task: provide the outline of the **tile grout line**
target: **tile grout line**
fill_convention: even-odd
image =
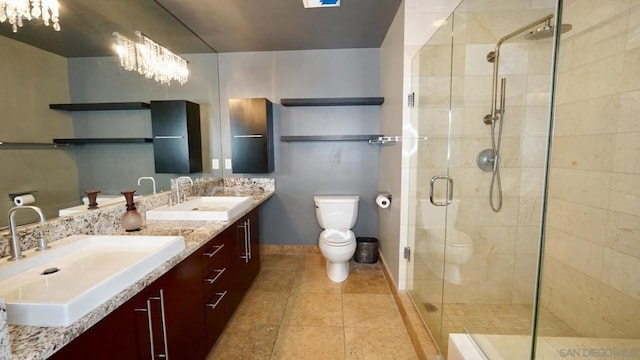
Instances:
[[[344,285],[342,282],[340,286],[341,290],[341,297],[342,317],[342,327],[343,343],[343,347],[344,359],[346,360],[347,358],[347,351],[346,336],[345,317],[344,296]]]
[[[282,315],[280,321],[278,331],[272,346],[270,355],[269,359],[274,359],[274,353],[276,346],[276,344],[283,330],[284,324],[284,319],[290,302],[292,297],[293,291],[293,287],[299,273],[297,273],[295,278],[291,285],[291,287],[288,292],[287,301]]]

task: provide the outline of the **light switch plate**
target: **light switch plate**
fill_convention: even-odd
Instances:
[[[213,159],[212,160],[212,169],[215,170],[219,169],[220,168],[219,159],[215,158]]]
[[[230,158],[226,158],[225,161],[225,169],[232,169],[232,163]]]

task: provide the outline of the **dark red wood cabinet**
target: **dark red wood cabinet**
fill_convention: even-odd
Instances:
[[[258,210],[254,209],[147,287],[135,296],[53,355],[50,359],[151,359],[161,358],[203,360],[218,338],[259,271],[260,265],[258,227]]]
[[[210,242],[223,255],[217,258],[208,259],[203,267],[207,269],[202,273],[207,274],[205,297],[205,310],[207,342],[207,348],[213,346],[230,318],[233,314],[258,273],[260,268],[258,224],[258,210],[254,209]]]

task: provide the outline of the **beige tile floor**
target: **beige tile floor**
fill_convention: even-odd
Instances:
[[[271,254],[262,256],[261,271],[217,343],[209,354],[207,360],[250,359],[329,359],[333,360],[418,359],[386,282],[380,264],[359,264],[352,261],[350,277],[341,284],[334,283],[326,277],[324,258],[319,254]]]

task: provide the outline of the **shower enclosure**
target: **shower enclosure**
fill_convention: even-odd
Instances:
[[[414,94],[410,131],[429,140],[417,142],[410,156],[409,219],[409,242],[414,254],[407,267],[407,286],[413,302],[446,358],[449,333],[468,333],[488,359],[528,359],[601,358],[640,359],[640,119],[640,1],[464,0],[412,60],[412,90]]]

